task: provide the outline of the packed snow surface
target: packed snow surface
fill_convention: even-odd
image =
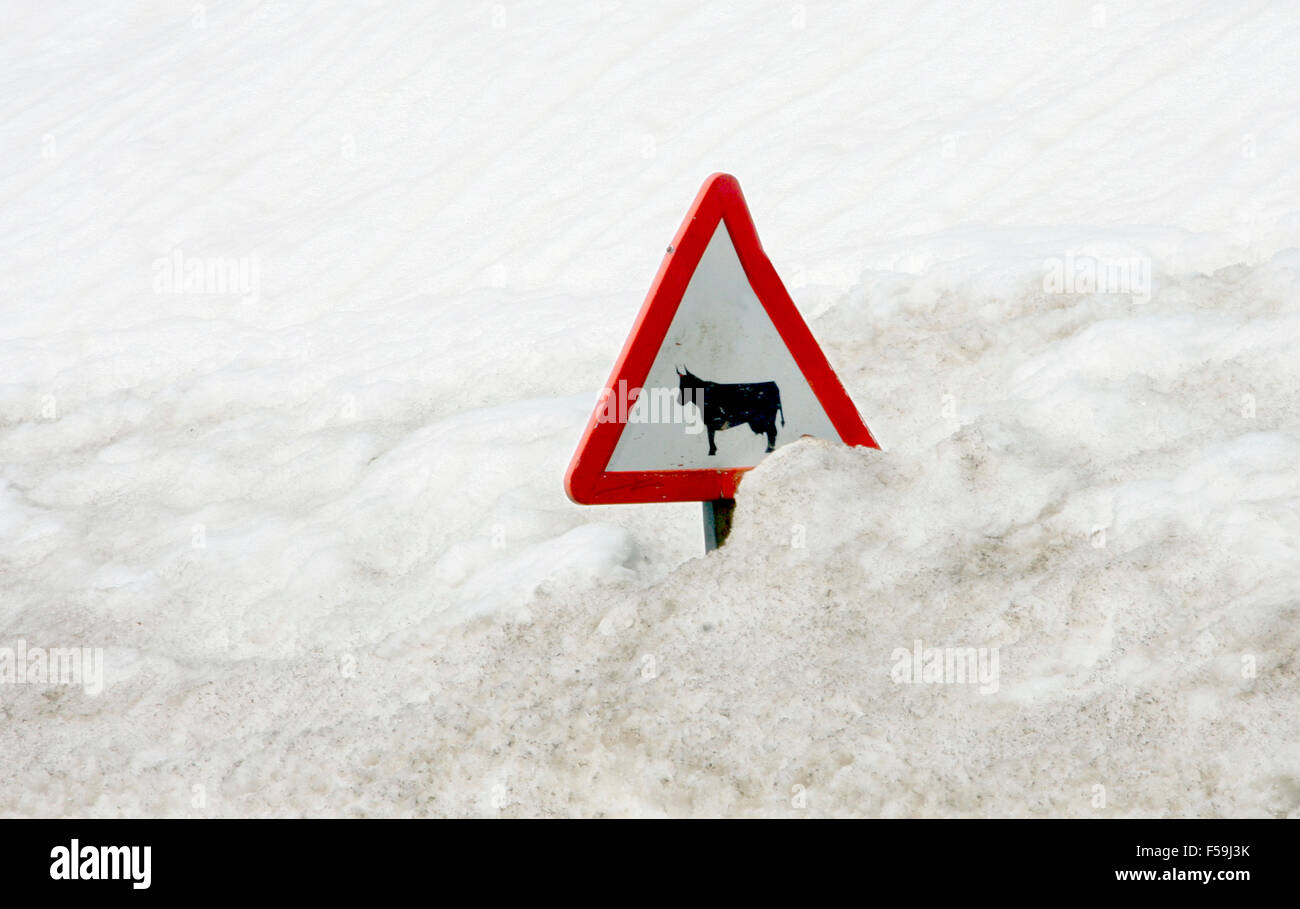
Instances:
[[[0,647],[102,649],[103,689],[29,680],[0,683],[0,813],[12,815],[474,815],[1297,816],[1300,796],[1300,14],[1287,2],[591,3],[9,4],[0,38],[0,288]],[[562,495],[562,473],[663,252],[698,185],[716,170],[738,175],[774,264],[885,451],[808,439],[782,447],[743,480],[730,543],[704,556],[698,504],[579,508]],[[985,684],[922,671],[935,647],[984,655]]]

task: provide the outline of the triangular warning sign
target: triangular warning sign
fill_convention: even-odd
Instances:
[[[736,178],[716,173],[705,182],[672,242],[569,467],[565,485],[570,499],[582,504],[695,501],[733,498],[741,475],[775,448],[806,435],[839,439],[851,446],[878,446],[819,347],[763,250]]]

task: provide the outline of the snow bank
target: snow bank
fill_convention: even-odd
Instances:
[[[1007,11],[999,4],[774,5],[757,9],[598,3],[574,10],[524,3],[477,8],[343,5],[331,15],[275,4],[171,10],[15,13],[7,31],[0,141],[6,320],[0,326],[0,646],[103,648],[104,688],[0,683],[0,813],[23,815],[1293,815],[1300,813],[1300,711],[1296,711],[1300,447],[1300,174],[1295,171],[1298,35],[1284,8],[1082,3]],[[775,264],[886,451],[857,451],[810,439],[782,448],[743,481],[730,543],[703,557],[697,505],[577,508],[562,497],[562,470],[666,243],[702,177],[718,169],[738,173]],[[984,655],[988,679],[934,684],[910,661],[934,647]],[[1052,287],[1054,266],[1134,264],[1124,287]],[[224,267],[236,286],[203,284]]]

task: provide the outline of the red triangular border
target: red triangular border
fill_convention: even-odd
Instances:
[[[826,359],[761,246],[737,179],[721,172],[707,178],[671,244],[605,388],[616,388],[623,379],[631,389],[643,386],[691,278],[720,221],[724,221],[748,281],[842,440],[852,446],[879,447]],[[709,500],[733,497],[745,468],[605,472],[625,424],[598,420],[602,405],[598,403],[565,476],[567,496],[578,504],[604,504]]]

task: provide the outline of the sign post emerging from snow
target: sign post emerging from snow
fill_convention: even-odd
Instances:
[[[706,180],[669,248],[569,467],[564,484],[570,498],[580,504],[704,501],[706,549],[721,545],[729,528],[739,477],[777,447],[806,435],[839,440],[849,445],[879,447],[798,312],[760,244],[737,180],[728,174],[715,174]]]

